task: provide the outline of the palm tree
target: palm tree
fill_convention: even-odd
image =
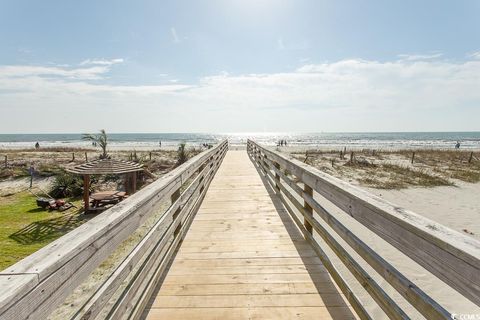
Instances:
[[[82,140],[86,140],[94,142],[100,146],[102,150],[102,153],[100,157],[102,159],[106,159],[108,156],[106,149],[107,147],[107,135],[104,129],[102,129],[99,134],[83,134],[82,139]]]

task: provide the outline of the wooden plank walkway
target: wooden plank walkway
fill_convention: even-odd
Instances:
[[[261,177],[245,151],[229,151],[212,183],[200,208],[162,284],[145,313],[146,319],[355,319],[350,307],[333,283],[327,271],[291,220],[272,190],[266,188]]]

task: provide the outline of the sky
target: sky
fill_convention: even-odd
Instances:
[[[480,131],[480,1],[412,0],[385,1],[305,0],[262,0],[92,1],[48,0],[42,1],[0,0],[0,133],[71,133],[95,131],[102,128],[110,132],[346,132],[431,131]]]

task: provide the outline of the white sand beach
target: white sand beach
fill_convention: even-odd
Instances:
[[[457,231],[466,234],[480,240],[480,183],[466,183],[457,181],[455,186],[442,186],[430,188],[413,188],[398,190],[383,190],[371,188],[364,188],[372,193],[402,207],[407,208],[432,220],[436,221]]]

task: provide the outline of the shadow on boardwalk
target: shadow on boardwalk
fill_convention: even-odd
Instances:
[[[252,162],[260,177],[275,208],[294,244],[298,253],[302,260],[316,288],[318,293],[324,301],[328,301],[332,292],[336,292],[340,294],[334,283],[329,276],[327,277],[321,277],[321,282],[318,273],[314,273],[309,266],[311,255],[309,254],[305,254],[305,248],[300,246],[300,242],[294,239],[304,239],[303,235],[297,227],[284,206],[281,200],[267,180],[259,166],[255,163],[249,154],[249,158]],[[348,319],[356,319],[356,316],[349,310],[348,306],[342,299],[338,299],[337,303],[333,306],[329,303],[325,303],[326,307],[332,318],[337,319],[346,319],[345,311],[348,310]],[[330,293],[329,296],[325,293]]]

